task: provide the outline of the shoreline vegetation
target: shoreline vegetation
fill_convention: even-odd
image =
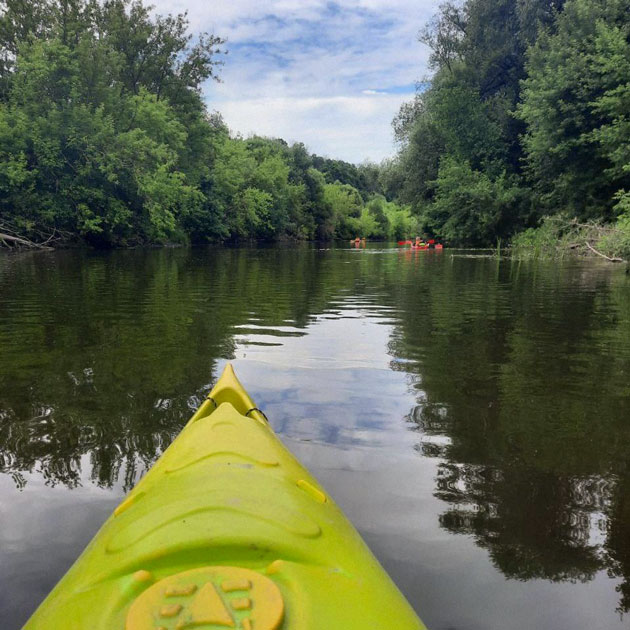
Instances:
[[[301,142],[290,145],[280,138],[235,136],[201,95],[206,80],[219,80],[227,43],[210,33],[191,34],[186,14],[157,16],[140,0],[0,0],[0,250],[85,245],[98,248],[231,242],[352,239],[399,240],[421,235],[454,247],[493,248],[497,242],[519,259],[582,254],[613,261],[630,259],[630,27],[626,0],[466,0],[442,3],[435,18],[420,31],[419,41],[430,48],[430,75],[418,83],[414,99],[403,104],[393,123],[398,154],[380,164],[353,164],[312,154]]]
[[[360,237],[395,239],[416,231],[417,221],[409,206],[384,196],[377,165],[367,163],[360,166],[311,154],[302,143],[290,145],[281,139],[257,137],[245,138],[231,133],[217,112],[212,112],[202,97],[201,86],[209,79],[218,80],[225,47],[224,39],[208,33],[190,34],[186,15],[155,16],[141,0],[0,0],[0,235],[0,247],[38,248],[80,244],[96,247],[121,247],[174,243],[184,244],[260,240],[324,240]]]
[[[561,258],[568,255],[595,256],[613,263],[629,262],[630,256],[630,221],[622,218],[612,225],[594,221],[586,223],[582,223],[565,215],[545,216],[540,227],[527,229],[513,238],[511,249],[511,256],[518,259]]]
[[[403,105],[393,124],[400,151],[386,170],[397,200],[410,205],[422,231],[431,233],[448,245],[486,247],[511,244],[512,255],[520,257],[553,257],[570,253],[630,259],[630,24],[627,0],[467,0],[441,3],[437,16],[420,32],[419,40],[430,48],[430,76],[419,84],[414,100]]]

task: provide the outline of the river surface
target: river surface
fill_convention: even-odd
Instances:
[[[434,630],[580,630],[628,628],[630,604],[630,276],[607,262],[524,263],[474,256],[452,250],[404,252],[380,245],[359,249],[306,246],[259,249],[206,248],[9,255],[0,257],[0,617],[3,630],[18,629],[67,569],[119,501],[177,434],[229,360],[286,445],[309,467],[344,510],[427,625]]]

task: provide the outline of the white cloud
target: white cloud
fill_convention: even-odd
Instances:
[[[224,101],[220,110],[229,126],[245,135],[257,134],[283,138],[289,142],[303,142],[312,151],[321,155],[357,162],[367,159],[378,161],[393,153],[393,142],[390,122],[404,99],[404,95],[381,95],[378,99],[366,94],[353,97],[339,96],[323,98],[309,97],[302,98],[278,97]]]
[[[369,157],[377,161],[393,152],[391,121],[401,103],[409,98],[412,84],[426,74],[427,51],[416,41],[416,33],[437,9],[437,0],[271,0],[227,0],[211,2],[207,0],[153,0],[158,12],[179,12],[187,10],[193,31],[209,31],[228,38],[226,63],[221,72],[223,83],[207,83],[205,93],[209,108],[220,111],[231,128],[246,135],[252,133],[282,137],[289,141],[303,141],[314,152],[357,162]]]

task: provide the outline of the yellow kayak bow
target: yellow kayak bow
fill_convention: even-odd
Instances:
[[[229,364],[208,397],[164,454],[115,510],[79,558],[28,621],[24,630],[419,630],[425,627],[341,511],[305,468],[283,446],[235,376]]]

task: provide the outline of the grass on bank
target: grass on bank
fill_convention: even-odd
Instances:
[[[613,262],[621,262],[630,260],[630,212],[625,212],[613,225],[595,221],[582,223],[565,215],[546,216],[538,228],[530,228],[516,235],[512,241],[512,256],[517,259],[560,258],[570,255],[599,256]]]

